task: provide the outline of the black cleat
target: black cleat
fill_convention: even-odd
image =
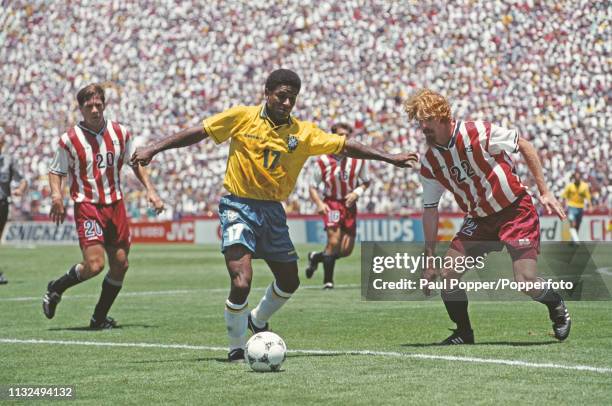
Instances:
[[[4,276],[2,272],[0,272],[0,285],[5,284],[9,283],[8,282],[8,281]]]
[[[240,348],[239,348],[229,351],[228,356],[228,361],[232,363],[244,362],[245,360],[245,353],[244,349]]]
[[[333,282],[328,282],[323,285],[323,290],[330,290],[334,289],[334,285]]]
[[[97,330],[110,329],[117,327],[117,322],[112,318],[107,316],[104,320],[98,321],[93,317],[91,318],[89,328]]]
[[[60,294],[50,289],[53,282],[52,280],[48,285],[48,289],[46,293],[43,297],[43,301],[42,305],[43,307],[43,311],[45,315],[48,319],[52,319],[54,317],[57,305],[61,300],[61,294]]]
[[[470,344],[474,344],[474,337],[473,330],[462,331],[456,330],[450,330],[454,333],[439,344],[440,345],[453,345]]]
[[[305,271],[307,279],[311,279],[314,273],[317,269],[318,265],[313,263],[313,257],[315,253],[316,252],[309,252],[308,255],[308,266]]]
[[[248,328],[253,332],[251,333],[256,334],[260,332],[269,331],[269,324],[267,321],[264,327],[260,328],[258,327],[253,323],[251,314],[249,312],[248,319]]]
[[[568,309],[562,300],[553,310],[549,310],[549,315],[550,319],[553,323],[553,329],[555,338],[561,341],[565,340],[569,336],[571,325],[571,321]]]

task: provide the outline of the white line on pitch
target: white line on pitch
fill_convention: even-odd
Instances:
[[[291,353],[319,355],[353,355],[410,358],[429,360],[436,360],[460,362],[503,365],[533,368],[572,370],[603,373],[612,373],[612,368],[606,367],[597,367],[582,365],[568,365],[549,363],[536,363],[517,360],[513,360],[452,356],[437,355],[413,353],[361,350],[304,350],[299,349],[287,351]],[[163,349],[179,349],[209,351],[227,351],[227,348],[223,347],[176,344],[140,343],[128,343],[85,341],[44,340],[36,339],[20,339],[0,338],[0,343],[13,344],[64,345],[74,345],[108,347],[158,348]]]
[[[121,293],[121,297],[143,296],[172,295],[186,294],[200,292],[211,293],[220,292],[222,293],[229,292],[229,288],[203,288],[201,289],[167,290],[163,291],[138,291]],[[42,299],[42,294],[41,296],[31,297],[20,297],[0,298],[0,302],[23,301],[38,301]],[[65,299],[86,298],[99,297],[99,294],[82,294],[78,295],[67,295],[62,297],[63,301]],[[346,284],[342,285],[335,285],[335,288],[343,289],[358,288],[362,285],[356,284]],[[306,286],[301,286],[300,289],[316,289],[321,290],[321,286],[316,285],[308,285]],[[251,288],[251,291],[264,291],[268,287],[258,287],[256,288]]]
[[[612,276],[612,269],[611,267],[608,267],[604,268],[599,268],[595,271],[601,274],[603,274],[607,275]]]

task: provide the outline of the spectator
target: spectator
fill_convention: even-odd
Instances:
[[[414,149],[419,145],[415,129],[409,126],[401,102],[415,87],[430,87],[457,101],[453,109],[457,117],[474,119],[493,118],[502,126],[517,122],[523,135],[538,147],[547,179],[557,179],[552,188],[557,195],[575,168],[589,175],[586,180],[592,185],[594,207],[605,206],[610,198],[612,103],[608,57],[610,32],[607,3],[579,0],[569,6],[553,2],[499,0],[488,2],[460,0],[444,5],[438,2],[389,2],[381,0],[309,1],[268,4],[218,1],[108,2],[94,8],[80,3],[13,1],[1,7],[3,21],[0,78],[7,85],[0,89],[1,124],[34,191],[20,202],[21,212],[36,217],[49,214],[48,191],[45,187],[52,140],[78,120],[65,96],[91,81],[106,82],[108,103],[107,115],[120,121],[128,116],[135,135],[144,139],[174,133],[187,116],[189,126],[236,103],[257,104],[265,74],[280,66],[296,69],[308,84],[298,100],[298,111],[302,119],[315,121],[328,128],[339,119],[354,125],[358,140],[387,150]],[[223,192],[221,181],[228,149],[201,142],[195,155],[166,151],[152,167],[161,198],[168,203],[167,219],[196,213],[210,215]],[[417,172],[399,170],[387,165],[371,165],[372,185],[359,201],[359,209],[382,213],[406,213],[420,209]],[[307,176],[303,176],[288,207],[306,214],[315,212],[308,197]],[[132,208],[144,203],[142,194],[132,192],[127,203]],[[457,209],[449,194],[441,204],[441,210]],[[135,178],[125,184],[127,191],[137,190]],[[525,166],[519,164],[519,173],[526,182]],[[258,24],[244,24],[244,15]]]

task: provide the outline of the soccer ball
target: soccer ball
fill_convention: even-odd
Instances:
[[[286,357],[286,346],[282,338],[276,334],[271,332],[260,332],[251,337],[246,344],[245,353],[245,360],[254,371],[259,372],[267,372],[279,370]]]

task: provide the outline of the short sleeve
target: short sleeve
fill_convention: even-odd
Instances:
[[[421,173],[419,177],[423,188],[423,192],[422,199],[424,208],[437,208],[441,197],[446,190],[440,182],[435,179],[430,178],[425,176]]]
[[[224,142],[232,136],[236,128],[242,121],[245,116],[247,109],[243,106],[236,106],[203,120],[202,124],[205,131],[215,142],[217,144]]]
[[[570,186],[568,183],[564,189],[561,194],[560,197],[564,199],[568,199],[569,197],[569,192]]]
[[[327,133],[320,129],[312,123],[307,123],[311,125],[307,140],[307,147],[308,155],[312,156],[316,155],[333,154],[337,154],[341,152],[344,147],[345,141],[345,137],[339,135]]]
[[[69,156],[68,152],[60,139],[56,145],[55,153],[49,167],[49,172],[59,175],[64,176],[68,175],[69,165]]]
[[[492,155],[496,155],[502,152],[510,153],[514,153],[518,152],[518,145],[519,135],[517,129],[508,129],[495,125],[491,125],[490,136],[487,143],[487,151]]]

